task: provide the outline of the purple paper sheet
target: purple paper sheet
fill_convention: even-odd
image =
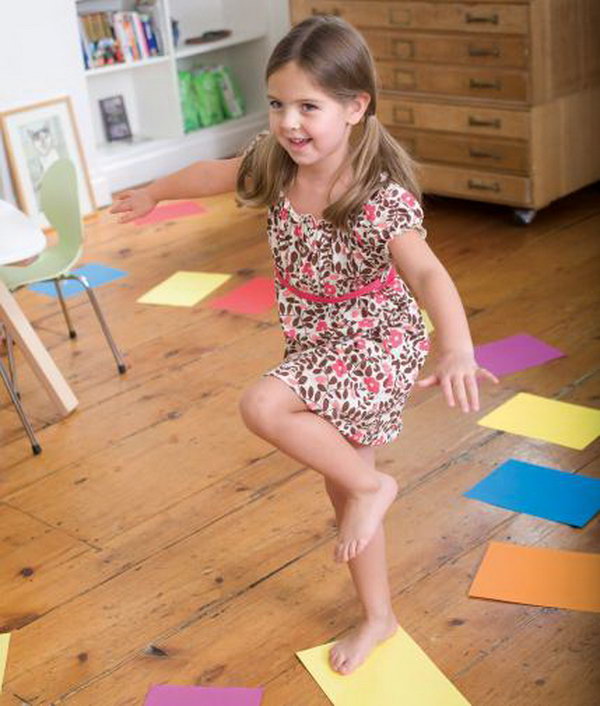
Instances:
[[[263,688],[252,688],[236,687],[226,688],[191,686],[161,685],[152,687],[147,696],[144,706],[259,706],[262,700]]]
[[[475,347],[475,357],[480,366],[488,369],[497,376],[503,376],[542,364],[548,361],[565,356],[563,352],[528,334],[519,334]]]

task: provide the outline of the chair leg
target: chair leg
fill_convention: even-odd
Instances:
[[[61,287],[60,280],[58,279],[53,279],[53,284],[54,283],[57,294],[63,313],[68,329],[70,338],[73,339],[77,337],[77,334],[73,326],[66,304]]]
[[[4,327],[4,334],[6,342],[8,363],[9,369],[9,374],[12,387],[16,395],[20,398],[20,395],[17,384],[17,373],[14,355],[14,341],[7,327]]]
[[[121,354],[114,341],[111,333],[105,320],[94,292],[86,277],[73,274],[64,276],[65,279],[74,279],[80,282],[84,288],[93,307],[107,341],[117,364],[119,373],[122,374],[126,372],[126,367]]]
[[[30,441],[34,456],[40,454],[42,449],[38,442],[32,427],[26,415],[19,399],[11,383],[9,375],[1,361],[0,362],[0,375],[10,397],[12,402],[15,407],[24,428]]]

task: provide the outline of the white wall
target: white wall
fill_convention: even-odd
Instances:
[[[1,19],[0,24],[0,112],[65,95],[70,95],[97,203],[107,203],[107,181],[97,171],[92,125],[79,44],[74,0],[0,0]],[[6,199],[15,201],[3,145],[0,160],[0,196]]]

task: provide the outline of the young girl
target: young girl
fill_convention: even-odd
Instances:
[[[357,668],[377,644],[393,635],[397,627],[388,586],[383,518],[397,494],[397,480],[375,468],[374,447],[391,442],[401,431],[403,406],[427,355],[428,343],[421,315],[411,289],[429,313],[437,331],[439,358],[434,372],[416,384],[422,387],[440,385],[450,407],[458,403],[464,412],[479,409],[477,375],[497,381],[490,372],[477,367],[465,314],[451,278],[427,245],[410,158],[376,119],[376,80],[373,60],[361,34],[339,18],[316,16],[299,23],[278,43],[266,67],[271,130],[258,136],[241,158],[200,162],[137,190],[122,193],[113,209],[125,223],[147,213],[162,199],[200,197],[231,191],[235,186],[242,205],[269,206],[268,236],[274,259],[278,307],[286,345],[284,360],[248,389],[241,400],[241,414],[248,428],[297,460],[322,474],[336,514],[339,529],[334,559],[347,562],[365,615],[362,624],[332,647],[329,661],[336,672],[348,674]]]

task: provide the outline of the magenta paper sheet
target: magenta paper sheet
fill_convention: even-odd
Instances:
[[[152,687],[147,696],[144,706],[259,706],[262,700],[263,688],[252,688],[236,687],[226,688],[191,686],[161,685]]]
[[[565,353],[528,334],[517,334],[509,337],[475,347],[475,357],[480,366],[488,369],[497,376],[502,376],[536,366],[557,358],[564,357]]]

